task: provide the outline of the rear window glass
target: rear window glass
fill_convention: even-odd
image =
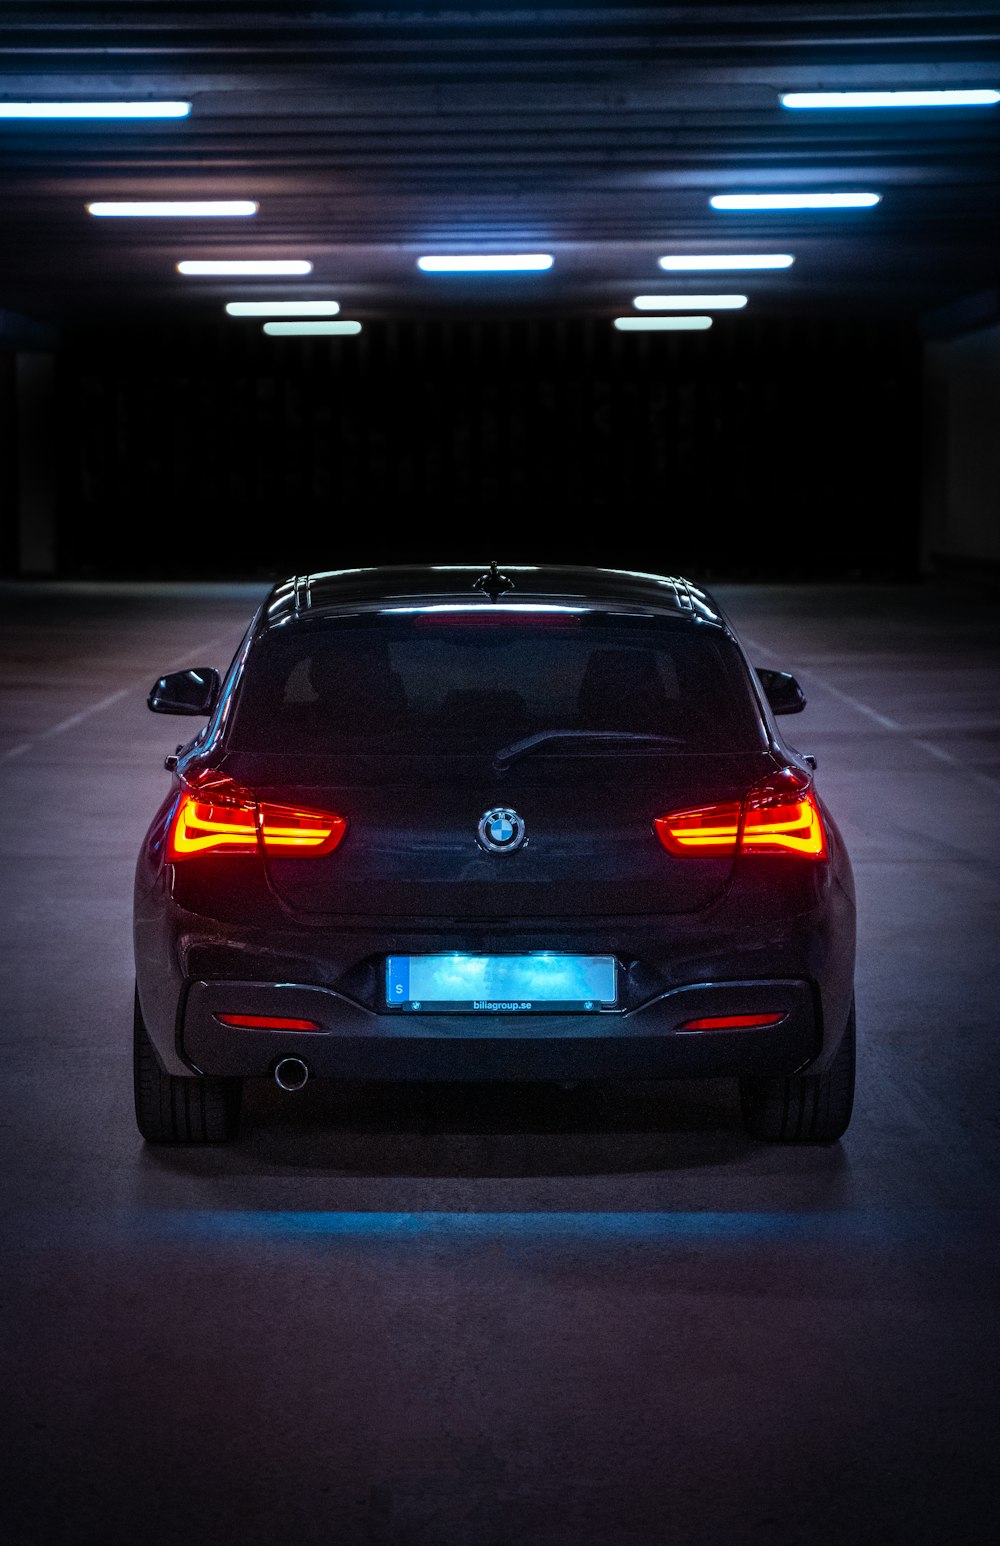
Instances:
[[[719,629],[598,614],[543,612],[528,616],[501,610],[458,615],[428,613],[308,622],[264,636],[250,652],[227,739],[232,749],[323,755],[337,753],[492,753],[513,740],[548,731],[593,731],[656,735],[671,738],[663,752],[735,752],[760,749],[763,737],[742,661],[733,643]],[[577,755],[584,747],[564,738],[539,748],[538,755]]]

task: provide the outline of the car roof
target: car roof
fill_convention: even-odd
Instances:
[[[377,611],[389,606],[453,605],[457,602],[486,606],[524,602],[580,605],[604,611],[609,605],[632,612],[726,625],[722,612],[710,595],[683,577],[582,565],[422,565],[375,566],[313,572],[289,577],[275,585],[261,609],[260,626],[265,628],[338,612]]]

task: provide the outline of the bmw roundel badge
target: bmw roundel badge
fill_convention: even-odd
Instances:
[[[487,851],[493,853],[506,853],[515,851],[523,845],[526,835],[524,822],[517,812],[509,808],[497,807],[486,810],[479,822],[477,830],[477,838],[481,846]]]

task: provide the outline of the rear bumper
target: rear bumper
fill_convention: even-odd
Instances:
[[[190,982],[183,997],[178,1050],[192,1073],[233,1076],[267,1076],[283,1056],[301,1057],[315,1076],[349,1079],[442,1080],[636,1078],[695,1078],[791,1074],[813,1062],[823,1045],[815,989],[805,980],[771,979],[691,984],[674,988],[635,1009],[587,1014],[462,1014],[376,1013],[330,988],[304,984],[219,980]],[[679,1029],[686,1021],[713,1016],[782,1013],[778,1025],[734,1030],[687,1031]],[[318,1032],[237,1028],[219,1023],[219,1013],[309,1019],[323,1027]]]
[[[853,994],[855,920],[853,893],[847,863],[786,868],[779,859],[746,866],[720,903],[701,914],[492,920],[349,917],[307,921],[286,915],[255,871],[236,885],[220,866],[207,866],[199,882],[205,894],[183,900],[174,894],[174,868],[144,849],[137,870],[134,925],[137,984],[144,1020],[163,1067],[173,1075],[267,1076],[281,1056],[301,1056],[317,1076],[386,1079],[577,1079],[609,1077],[721,1077],[821,1072],[837,1053]],[[542,951],[614,956],[621,965],[621,1010],[583,1014],[428,1014],[384,1010],[384,956],[449,952],[520,954]],[[750,1011],[786,1013],[774,1028],[689,1033],[678,1030],[685,1019]],[[215,1012],[313,1019],[320,1032],[273,1032],[221,1026]]]

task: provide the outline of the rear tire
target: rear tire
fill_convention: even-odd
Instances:
[[[832,1142],[840,1138],[847,1128],[852,1114],[855,1080],[856,1026],[854,1000],[836,1057],[826,1071],[817,1075],[801,1075],[783,1079],[740,1079],[740,1094],[744,1126],[752,1136],[768,1141],[798,1143]]]
[[[134,1005],[134,1086],[136,1121],[143,1138],[152,1144],[197,1144],[226,1142],[236,1137],[239,1129],[242,1082],[239,1078],[171,1076],[162,1069],[144,1023],[136,990]]]

